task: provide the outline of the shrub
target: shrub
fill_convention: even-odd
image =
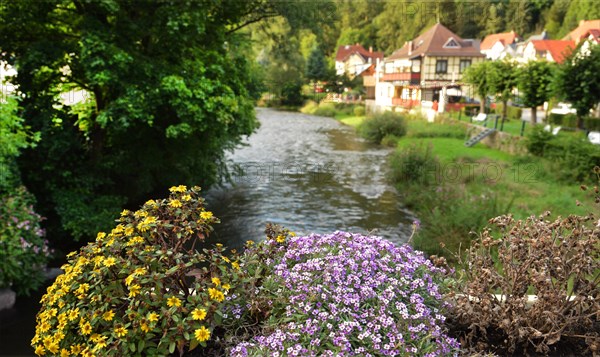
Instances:
[[[288,238],[277,250],[276,259],[265,259],[267,269],[274,271],[263,283],[259,293],[269,301],[268,317],[258,335],[247,342],[241,343],[230,351],[232,356],[266,356],[289,355],[312,356],[390,355],[439,355],[450,354],[457,351],[458,343],[443,332],[443,319],[442,288],[438,285],[445,271],[434,267],[420,252],[415,252],[407,245],[399,247],[381,238],[341,232],[330,234]],[[264,256],[263,249],[277,245],[277,240],[269,240],[265,246],[249,249],[245,256]],[[244,269],[255,270],[257,265],[247,264]]]
[[[335,117],[336,113],[336,109],[334,104],[332,103],[326,102],[322,102],[314,112],[313,114],[315,115],[329,117]]]
[[[318,104],[315,102],[311,100],[308,100],[305,104],[300,110],[302,113],[307,114],[314,114],[318,107]]]
[[[99,232],[96,241],[68,255],[68,263],[61,268],[66,272],[59,276],[41,300],[42,306],[37,316],[36,334],[32,341],[38,355],[49,354],[72,354],[117,356],[134,355],[166,355],[176,350],[181,353],[198,345],[218,349],[220,339],[211,336],[224,333],[218,328],[226,323],[227,318],[223,313],[226,295],[239,278],[239,262],[228,259],[219,245],[213,250],[196,251],[195,246],[203,241],[212,230],[211,224],[218,222],[212,213],[204,210],[203,200],[198,197],[199,187],[188,190],[183,186],[170,188],[171,194],[168,199],[147,201],[137,212],[123,211],[118,224],[109,234]]]
[[[392,134],[388,134],[381,140],[381,144],[388,147],[396,147],[400,138]]]
[[[401,137],[405,135],[407,130],[405,121],[402,115],[392,112],[385,112],[376,114],[364,120],[358,128],[358,133],[364,138],[370,142],[379,144],[385,136],[391,134],[397,137]]]
[[[40,226],[41,218],[33,209],[33,197],[24,187],[20,187],[0,196],[0,288],[13,288],[18,295],[27,295],[33,290],[37,289],[44,282],[44,273],[50,254],[47,242],[44,238],[45,233]]]
[[[545,220],[543,216],[514,221],[511,216],[501,216],[490,221],[503,231],[499,238],[495,238],[486,229],[468,251],[457,287],[461,295],[455,295],[456,306],[453,312],[453,320],[465,333],[464,339],[466,347],[488,348],[494,345],[503,347],[497,352],[527,354],[532,347],[537,352],[547,354],[558,340],[571,338],[591,346],[598,341],[597,327],[600,320],[600,279],[598,265],[600,258],[600,242],[597,228],[589,228],[588,223],[593,217],[571,216],[563,219],[559,218],[552,222]],[[537,294],[537,299],[533,304],[528,303],[527,294]]]
[[[520,120],[522,116],[522,111],[523,109],[519,107],[509,105],[507,111],[507,119],[515,119]],[[503,104],[501,103],[497,103],[495,110],[496,115],[497,114],[502,115],[503,111]]]
[[[548,122],[551,124],[555,125],[559,125],[566,128],[577,128],[577,116],[574,114],[564,114],[550,113],[548,117]]]
[[[583,124],[585,129],[589,131],[600,131],[600,118],[590,117],[584,117],[583,120]]]
[[[364,106],[356,106],[353,111],[353,114],[356,116],[364,116],[366,111]]]
[[[543,130],[542,126],[538,125],[533,127],[530,133],[527,138],[526,143],[527,148],[530,153],[537,156],[544,156],[545,151],[553,137],[552,133],[548,131]]]
[[[398,149],[393,155],[390,161],[391,171],[391,177],[392,181],[400,185],[411,184],[418,184],[422,186],[427,186],[434,183],[436,179],[436,173],[439,166],[439,160],[433,155],[431,146],[426,146],[413,144],[406,148]]]
[[[552,161],[555,168],[554,172],[557,178],[564,181],[577,182],[591,182],[595,181],[596,177],[592,169],[600,163],[600,148],[586,140],[583,140],[576,137],[568,136],[558,136],[551,139],[548,143],[544,152],[544,156]]]

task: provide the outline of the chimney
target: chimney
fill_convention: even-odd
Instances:
[[[408,41],[408,55],[411,55],[412,53],[413,48],[413,44],[412,40],[410,41]]]
[[[369,48],[369,52],[372,53],[373,52],[373,48],[371,45]]]

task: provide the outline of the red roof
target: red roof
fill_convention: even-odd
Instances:
[[[496,42],[500,41],[504,46],[514,43],[520,36],[512,30],[511,32],[503,33],[492,34],[485,37],[482,42],[480,46],[480,50],[488,50],[492,48]]]
[[[558,40],[532,40],[531,42],[537,52],[548,51],[556,63],[562,63],[564,60],[571,52],[576,46],[574,41]]]
[[[591,20],[587,21],[584,20],[580,21],[579,26],[573,30],[567,35],[562,40],[571,40],[578,44],[581,40],[586,38],[590,30],[596,29],[600,29],[600,19],[595,20]]]
[[[457,35],[441,24],[438,23],[426,31],[413,40],[408,42],[401,48],[395,51],[388,59],[413,58],[419,56],[461,56],[484,57],[479,48],[479,41],[465,40],[461,38]],[[447,46],[453,40],[459,46]]]
[[[600,43],[600,30],[598,29],[593,29],[588,31],[585,37],[588,38],[591,36],[591,39],[596,43]]]
[[[336,61],[341,62],[345,61],[349,56],[356,53],[362,56],[366,60],[371,57],[372,62],[376,62],[376,58],[383,59],[384,53],[380,51],[374,51],[366,50],[360,43],[355,45],[351,45],[339,46],[336,56]]]

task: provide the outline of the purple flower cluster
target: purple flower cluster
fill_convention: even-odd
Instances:
[[[254,337],[251,341],[242,343],[230,351],[233,356],[265,355],[274,356],[372,356],[419,355],[432,356],[457,354],[459,346],[457,341],[447,336],[442,329],[444,317],[441,313],[442,297],[436,281],[443,271],[434,267],[424,256],[407,245],[399,247],[379,237],[366,236],[339,231],[329,235],[315,235],[290,238],[287,247],[280,259],[270,262],[273,274],[264,285],[264,289],[273,294],[273,314],[262,334]]]

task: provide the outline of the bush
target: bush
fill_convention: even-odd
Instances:
[[[18,295],[27,295],[33,290],[37,289],[43,283],[45,270],[50,254],[47,242],[44,238],[45,232],[40,228],[41,217],[33,211],[34,198],[24,187],[20,187],[0,196],[0,288],[12,288]]]
[[[69,255],[68,263],[61,268],[66,272],[59,276],[41,300],[42,306],[37,316],[36,336],[31,340],[37,354],[90,354],[110,356],[141,355],[166,355],[177,350],[181,353],[199,346],[217,348],[219,341],[211,335],[223,332],[217,328],[226,323],[227,318],[223,313],[226,293],[237,283],[240,264],[225,257],[221,245],[213,250],[195,251],[195,245],[203,241],[212,230],[211,224],[218,222],[212,213],[204,210],[202,199],[198,197],[199,187],[188,190],[183,186],[170,188],[171,194],[168,199],[149,201],[137,212],[122,211],[119,224],[109,233],[99,232],[96,241]]]
[[[394,153],[390,161],[391,171],[391,178],[394,183],[402,185],[407,184],[418,184],[422,186],[427,186],[434,183],[436,179],[436,173],[439,166],[439,162],[437,158],[433,156],[431,146],[424,147],[424,146],[414,144],[406,148],[399,149]]]
[[[550,113],[548,117],[548,120],[550,124],[557,125],[567,128],[577,128],[577,116],[574,114],[564,114]]]
[[[584,117],[583,120],[583,124],[585,129],[589,131],[600,131],[600,118],[590,117]]]
[[[543,156],[553,162],[555,177],[566,182],[576,182],[580,183],[585,182],[595,182],[596,177],[593,171],[593,167],[600,165],[600,148],[587,140],[571,136],[554,136],[547,144]]]
[[[315,115],[320,116],[331,117],[335,117],[335,116],[337,112],[334,103],[325,102],[321,102],[318,107],[313,113]]]
[[[475,347],[479,350],[493,346],[502,354],[529,354],[532,347],[539,353],[548,354],[558,341],[571,338],[577,342],[588,343],[591,349],[598,340],[597,326],[600,321],[600,283],[598,265],[600,258],[600,242],[597,232],[587,226],[592,217],[571,216],[565,219],[559,218],[552,222],[544,220],[544,216],[515,222],[510,216],[501,216],[490,221],[503,231],[499,238],[494,237],[486,229],[468,251],[457,287],[461,295],[455,295],[456,306],[453,312],[453,319],[459,330],[467,332],[460,339],[465,341],[464,347]],[[527,294],[537,294],[537,299],[533,304],[528,303]]]
[[[305,114],[314,114],[318,107],[318,104],[315,102],[309,99],[299,111]]]
[[[522,116],[522,108],[509,105],[507,111],[507,119],[515,119],[520,120]],[[495,110],[496,115],[497,114],[502,115],[504,106],[503,103],[497,103]]]
[[[366,111],[364,106],[356,106],[353,111],[353,114],[356,116],[364,116]]]
[[[379,144],[385,136],[390,134],[400,138],[405,135],[407,130],[405,121],[402,115],[392,112],[383,112],[371,116],[364,120],[358,128],[358,133],[364,138],[370,142]]]
[[[407,245],[399,247],[381,238],[337,231],[332,234],[289,238],[278,248],[275,259],[266,260],[266,268],[274,271],[263,283],[260,293],[269,303],[264,314],[268,316],[260,332],[249,341],[241,343],[230,351],[231,356],[273,356],[280,355],[321,356],[378,355],[448,355],[458,350],[458,342],[444,334],[443,325],[444,319],[442,297],[443,291],[439,284],[445,271],[434,267],[420,252],[415,252]],[[268,245],[249,249],[245,257],[263,256],[265,247],[278,245],[276,241],[270,240]],[[250,264],[243,267],[252,271],[262,264]]]
[[[550,142],[554,137],[551,132],[545,130],[539,125],[533,127],[529,135],[527,136],[526,143],[527,148],[530,153],[537,156],[543,156]]]

